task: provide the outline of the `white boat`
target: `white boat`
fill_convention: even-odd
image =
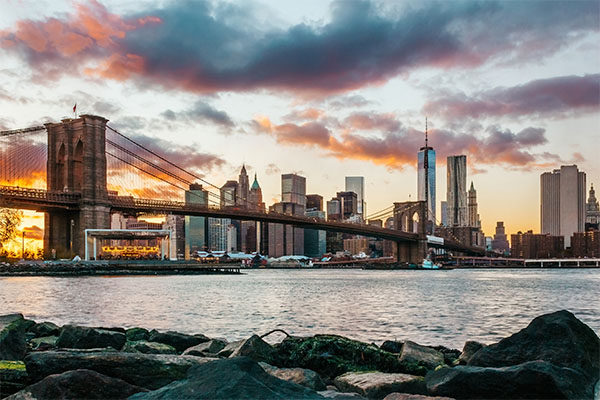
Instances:
[[[433,261],[428,258],[424,258],[421,267],[423,269],[440,269],[442,265],[434,263]]]

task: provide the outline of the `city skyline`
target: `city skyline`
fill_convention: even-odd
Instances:
[[[437,188],[445,188],[446,156],[467,154],[468,181],[475,181],[483,231],[490,237],[497,221],[504,221],[507,233],[540,229],[539,175],[562,165],[577,164],[587,175],[587,184],[600,182],[600,172],[593,144],[599,141],[599,38],[597,2],[512,4],[498,3],[383,3],[367,2],[247,5],[199,2],[191,11],[180,3],[123,4],[107,1],[72,3],[50,2],[8,2],[0,19],[0,52],[4,58],[0,77],[0,130],[22,127],[66,117],[76,102],[78,112],[92,112],[108,117],[117,128],[190,163],[212,182],[220,185],[237,176],[242,164],[258,174],[267,206],[280,200],[280,174],[297,172],[306,177],[307,193],[318,193],[328,200],[344,188],[344,176],[364,176],[369,211],[387,208],[392,202],[417,199],[416,156],[423,139],[422,120],[429,115],[431,147],[437,152]],[[203,41],[189,49],[191,55],[207,49],[206,74],[202,75],[193,59],[184,57],[185,65],[164,64],[145,51],[168,57],[169,28],[192,18],[203,22],[209,15],[213,24],[202,27],[228,46],[209,51]],[[337,44],[347,64],[320,64],[316,69],[301,60],[302,43],[316,56],[326,43]],[[437,20],[440,30],[418,31],[398,48],[368,35],[379,31],[384,38],[406,37],[406,27]],[[507,39],[498,43],[481,34],[483,28],[472,27],[477,43],[465,28],[476,19],[497,33],[504,32]],[[350,41],[360,37],[371,40],[365,50],[343,47],[345,34]],[[525,28],[501,24],[506,18],[536,22]],[[201,27],[174,33],[199,37]],[[246,53],[237,50],[235,39],[247,42]],[[250,28],[255,20],[265,22],[263,30]],[[197,71],[186,80],[177,76],[188,70]],[[270,72],[266,78],[257,73],[258,65]],[[217,66],[230,73],[229,80],[219,74]],[[146,42],[144,34],[154,34],[155,42]],[[374,61],[375,67],[365,67],[362,60]],[[240,29],[246,29],[248,39],[240,39]],[[382,54],[372,54],[368,48],[381,48]],[[253,37],[269,38],[261,46]],[[444,200],[438,189],[436,208]],[[290,66],[284,56],[298,61]]]

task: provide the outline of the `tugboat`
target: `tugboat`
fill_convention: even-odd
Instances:
[[[420,268],[423,269],[440,269],[442,265],[434,263],[429,257],[424,259],[423,260],[422,264]]]

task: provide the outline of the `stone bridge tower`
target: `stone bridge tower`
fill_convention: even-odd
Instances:
[[[410,263],[420,264],[427,253],[426,220],[426,201],[405,202],[394,203],[394,225],[395,229],[407,232],[417,233],[419,236],[418,242],[398,242],[397,257],[397,261],[409,262]]]
[[[107,196],[107,166],[105,148],[105,132],[107,119],[93,115],[83,115],[75,119],[65,119],[58,123],[45,124],[48,136],[47,187],[48,192],[64,192],[80,194],[81,198],[77,209],[67,209],[63,211],[54,210],[46,212],[45,219],[44,248],[47,256],[51,255],[52,249],[56,250],[58,256],[70,256],[77,254],[83,257],[84,247],[84,230],[90,228],[110,228],[110,207]]]

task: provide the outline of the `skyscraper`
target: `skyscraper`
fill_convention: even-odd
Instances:
[[[492,249],[503,253],[507,253],[510,249],[509,244],[505,232],[504,221],[497,221],[497,225],[495,231],[494,237],[491,244]]]
[[[366,212],[366,204],[364,198],[364,177],[360,176],[346,176],[345,179],[345,192],[353,192],[357,194],[357,213],[364,217]]]
[[[315,194],[310,194],[306,196],[306,209],[307,211],[312,210],[323,211],[323,198],[321,195]]]
[[[447,210],[448,226],[468,226],[467,198],[466,183],[466,155],[458,155],[447,157]]]
[[[598,230],[600,223],[600,205],[598,201],[595,196],[595,191],[592,183],[589,191],[589,195],[586,207],[586,212],[585,231],[593,229]]]
[[[235,200],[236,205],[243,207],[247,207],[248,200],[250,188],[249,185],[249,180],[244,164],[241,170],[239,176],[236,193],[236,202]]]
[[[481,223],[480,222],[477,205],[477,194],[472,181],[470,188],[468,192],[468,225],[471,227],[480,227]]]
[[[579,171],[576,165],[563,166],[559,169],[541,174],[540,178],[541,218],[541,233],[549,233],[555,236],[564,236],[564,247],[570,247],[570,239],[574,232],[583,232],[585,227],[585,214],[586,210],[585,199],[586,177],[585,172]]]
[[[302,205],[304,208],[306,205],[306,178],[294,173],[292,174],[282,174],[282,202],[287,203],[292,203]]]
[[[441,221],[440,221],[442,226],[448,226],[447,209],[447,202],[445,201],[441,201],[440,205],[441,207]]]
[[[206,243],[206,217],[189,216],[185,216],[184,227],[185,225],[185,251],[184,255],[185,259],[189,259],[190,255],[194,252],[205,249]],[[208,191],[204,189],[201,184],[191,184],[185,194],[185,203],[190,204],[208,206]]]
[[[254,180],[249,192],[248,197],[248,207],[251,209],[264,212],[265,210],[265,205],[263,201],[262,194],[262,190],[257,180],[256,173]]]
[[[428,145],[428,139],[427,124],[426,122],[425,139],[425,146],[420,148],[418,155],[417,177],[418,183],[418,201],[427,201],[427,212],[429,221],[433,221],[434,225],[436,220],[436,154],[433,148]]]

